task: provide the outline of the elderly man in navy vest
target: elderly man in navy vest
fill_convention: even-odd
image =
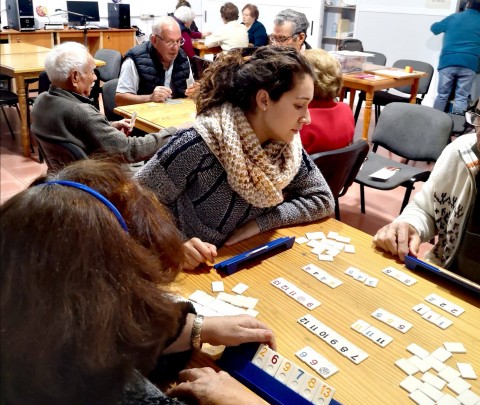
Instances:
[[[183,40],[178,23],[171,17],[160,17],[153,26],[150,40],[134,47],[125,54],[126,58],[122,65],[116,93],[116,105],[127,105],[148,102],[163,102],[168,99],[185,97],[187,92],[187,78],[193,78],[188,58],[181,48]]]

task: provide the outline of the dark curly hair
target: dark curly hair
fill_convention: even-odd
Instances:
[[[251,111],[255,105],[255,98],[258,91],[262,89],[266,90],[273,101],[278,101],[283,94],[293,89],[297,80],[303,79],[306,75],[315,78],[312,68],[305,58],[292,47],[263,46],[258,48],[250,57],[242,57],[242,50],[233,50],[219,56],[214,63],[205,70],[201,82],[200,88],[195,97],[197,114],[207,113],[212,108],[227,102],[239,107],[245,111]]]

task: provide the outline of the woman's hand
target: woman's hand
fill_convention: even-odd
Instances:
[[[185,94],[187,98],[193,98],[200,88],[200,86],[199,82],[195,82],[186,88]]]
[[[239,404],[246,405],[258,405],[265,404],[265,402],[247,389],[227,373],[223,371],[217,372],[211,368],[206,367],[204,368],[196,368],[184,370],[179,373],[179,377],[183,382],[167,391],[167,395],[174,397],[182,397],[195,398],[199,405],[235,405]]]
[[[260,233],[260,229],[256,221],[253,220],[239,228],[235,230],[229,238],[225,243],[226,246],[229,246],[256,235]]]
[[[394,255],[399,255],[400,260],[404,261],[405,255],[409,254],[415,257],[418,255],[419,248],[421,241],[419,234],[411,225],[405,222],[393,222],[381,228],[376,234],[373,239],[374,244],[381,249]]]
[[[201,341],[214,345],[236,346],[243,343],[256,342],[268,344],[274,350],[276,350],[276,344],[273,332],[264,324],[256,319],[248,315],[239,315],[235,316],[205,317],[201,332]]]
[[[116,128],[117,130],[121,131],[126,135],[128,136],[132,130],[132,129],[131,125],[130,127],[131,121],[130,119],[125,119],[118,121],[114,121],[110,123],[112,127]]]
[[[213,265],[215,261],[215,257],[217,256],[217,250],[215,245],[202,241],[198,238],[193,238],[188,241],[184,243],[185,251],[185,258],[184,269],[189,270],[193,270],[197,267],[202,263],[209,262]]]

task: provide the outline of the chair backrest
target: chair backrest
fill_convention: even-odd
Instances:
[[[78,146],[70,142],[66,141],[46,139],[46,138],[38,136],[37,134],[33,133],[38,145],[39,150],[47,164],[49,170],[57,170],[77,160],[88,159],[88,157],[84,151]]]
[[[386,56],[382,53],[371,51],[364,51],[367,53],[373,54],[373,56],[367,57],[367,62],[377,65],[380,65],[385,66],[386,64],[386,60],[387,60]]]
[[[200,57],[196,55],[194,55],[192,59],[191,59],[193,71],[195,75],[195,79],[199,80],[202,76],[205,69],[210,66],[213,62],[209,60]]]
[[[344,39],[341,43],[339,47],[339,50],[358,51],[363,51],[363,45],[361,41],[357,39]]]
[[[322,173],[330,188],[335,199],[344,195],[353,182],[364,160],[368,153],[369,149],[368,143],[363,140],[359,140],[346,147],[330,151],[317,153],[310,156]]]
[[[48,91],[51,83],[47,74],[46,71],[42,71],[39,75],[38,94],[40,94],[43,92]]]
[[[381,146],[401,157],[412,160],[433,162],[437,160],[443,150],[450,141],[450,136],[453,126],[453,122],[449,115],[445,113],[426,106],[415,104],[393,102],[385,106],[380,116],[376,127],[372,136],[372,140],[375,150],[377,146]]]
[[[101,81],[106,82],[114,79],[119,77],[122,59],[122,55],[118,50],[108,49],[99,49],[95,54],[94,58],[100,60],[105,61],[106,65],[97,68],[99,72]]]
[[[417,94],[421,96],[422,99],[425,94],[427,94],[430,86],[434,71],[434,67],[428,63],[420,61],[414,60],[402,59],[394,62],[392,67],[403,69],[407,66],[412,66],[413,70],[425,72],[428,75],[420,79]],[[396,90],[410,95],[411,91],[411,86],[410,85],[397,87],[394,89]]]
[[[104,84],[102,88],[102,98],[104,110],[104,113],[108,120],[115,121],[122,118],[118,115],[113,112],[113,111],[116,106],[115,98],[117,85],[119,78],[108,81]]]

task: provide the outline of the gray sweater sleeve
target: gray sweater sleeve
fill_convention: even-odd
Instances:
[[[78,105],[79,113],[72,117],[73,124],[79,128],[83,127],[83,133],[84,141],[88,149],[93,150],[98,150],[110,154],[119,154],[128,162],[135,162],[149,159],[161,148],[176,131],[172,126],[157,133],[147,134],[143,136],[127,136],[122,132],[111,126],[107,118],[93,106],[86,104]]]
[[[334,199],[329,187],[320,171],[313,162],[305,151],[302,151],[302,162],[299,171],[293,180],[284,190],[285,201],[264,214],[256,218],[257,224],[262,232],[270,229],[318,220],[331,215],[334,211],[335,204]]]

